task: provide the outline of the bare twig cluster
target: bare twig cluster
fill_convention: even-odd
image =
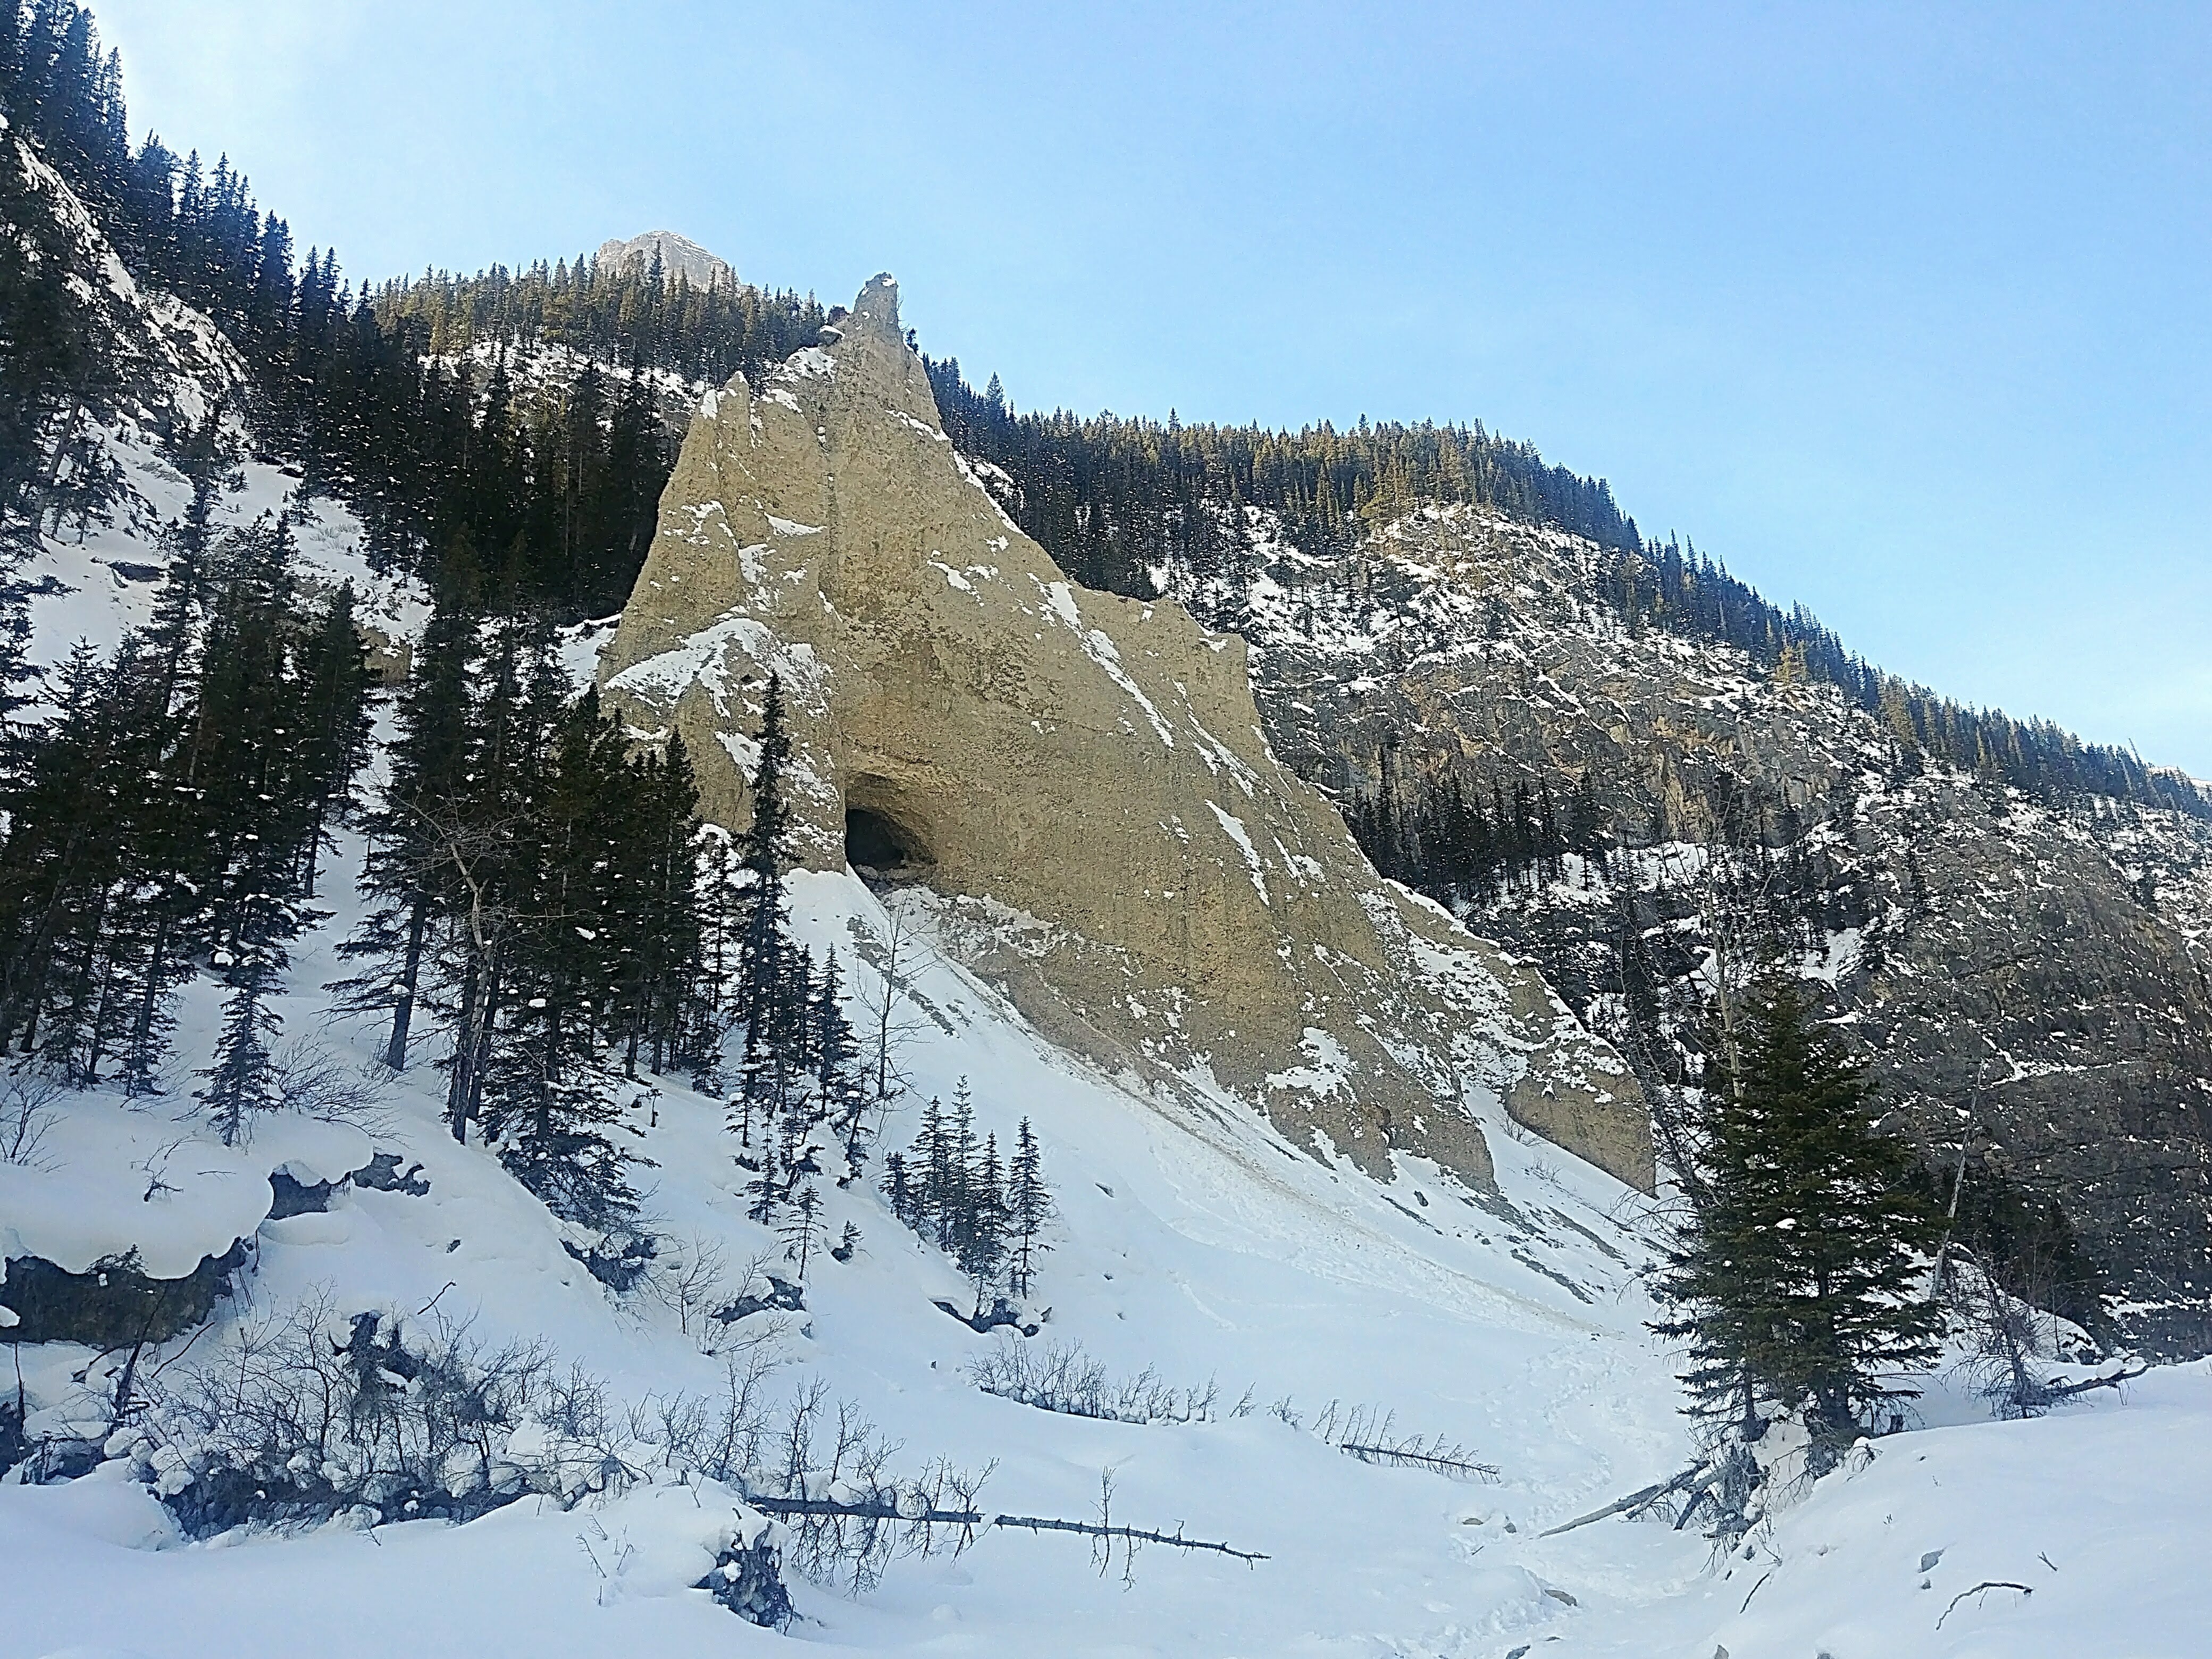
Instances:
[[[1009,1340],[969,1363],[969,1376],[981,1391],[1040,1409],[1074,1416],[1137,1424],[1188,1424],[1249,1416],[1255,1408],[1250,1393],[1224,1408],[1212,1379],[1201,1386],[1179,1389],[1160,1379],[1150,1365],[1133,1376],[1115,1379],[1103,1363],[1086,1353],[1079,1344],[1048,1343],[1041,1348],[1022,1341]]]

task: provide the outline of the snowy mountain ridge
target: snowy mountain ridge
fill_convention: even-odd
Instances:
[[[1601,588],[1619,553],[1466,505],[1430,505],[1394,520],[1346,553],[1320,557],[1294,546],[1273,516],[1247,506],[1234,551],[1207,573],[1170,558],[1154,568],[1155,583],[1252,641],[1255,690],[1271,744],[1296,771],[1335,793],[1385,871],[1449,899],[1470,926],[1535,960],[1574,1011],[1629,1057],[1653,1098],[1682,1084],[1712,978],[1716,930],[1732,929],[1736,951],[1794,963],[1864,1052],[1936,1163],[1967,1128],[1975,1169],[2060,1206],[2126,1297],[2130,1338],[2179,1353],[2203,1351],[2202,1278],[2212,1252],[2212,1194],[2200,1176],[2212,1075],[2212,822],[2179,811],[2093,795],[2054,800],[1930,760],[1834,686],[1754,659],[1729,643],[1630,623]],[[1517,811],[1548,849],[1509,846]],[[1546,794],[1516,809],[1516,789]]]

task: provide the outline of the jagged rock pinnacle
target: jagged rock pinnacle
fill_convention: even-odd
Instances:
[[[1536,976],[1372,872],[1330,803],[1277,762],[1260,733],[1241,640],[1202,629],[1182,609],[1079,589],[1008,517],[944,433],[925,370],[899,328],[896,282],[872,278],[846,313],[754,389],[738,378],[702,404],[661,505],[659,532],[601,672],[607,696],[642,736],[678,727],[696,762],[708,815],[732,829],[749,822],[745,774],[766,676],[779,673],[787,692],[797,856],[823,869],[887,860],[940,896],[970,959],[1053,1038],[1170,1091],[1199,1076],[1264,1107],[1291,1140],[1387,1172],[1393,1150],[1424,1154],[1480,1184],[1491,1168],[1479,1121],[1510,1087],[1541,1092],[1562,1141],[1632,1182],[1650,1182],[1649,1127],[1625,1065],[1580,1029]]]

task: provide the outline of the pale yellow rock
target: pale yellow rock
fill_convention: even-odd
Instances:
[[[865,812],[902,851],[896,873],[939,894],[944,939],[1052,1038],[1146,1083],[1204,1079],[1265,1110],[1291,1141],[1386,1171],[1391,1150],[1426,1156],[1479,1186],[1492,1170],[1477,1116],[1511,1096],[1516,1116],[1639,1187],[1651,1184],[1649,1123],[1625,1066],[1575,1022],[1538,977],[1372,872],[1328,801],[1275,761],[1260,732],[1241,640],[1202,630],[1183,610],[1079,589],[1004,514],[943,433],[925,371],[900,331],[896,285],[878,276],[816,346],[798,353],[756,393],[739,378],[702,403],[661,504],[659,533],[600,672],[608,699],[641,734],[682,731],[712,820],[741,828],[765,678],[781,673],[791,711],[796,858],[812,868],[843,867],[848,811]]]

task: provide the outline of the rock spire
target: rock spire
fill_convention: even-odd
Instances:
[[[1652,1181],[1649,1124],[1625,1065],[1580,1027],[1536,975],[1371,871],[1328,800],[1277,762],[1260,732],[1242,640],[1204,629],[1173,603],[1145,604],[1076,587],[1009,519],[943,431],[925,370],[900,326],[896,284],[881,275],[757,392],[739,378],[702,402],[661,505],[659,533],[600,672],[607,696],[642,736],[682,730],[712,819],[740,828],[761,696],[771,671],[787,688],[798,855],[814,868],[861,863],[934,893],[944,940],[1049,1036],[1167,1094],[1217,1099],[1223,1090],[1263,1109],[1293,1143],[1385,1171],[1392,1151],[1429,1157],[1478,1186],[1491,1177],[1480,1120],[1510,1100],[1515,1115],[1638,1186]]]

